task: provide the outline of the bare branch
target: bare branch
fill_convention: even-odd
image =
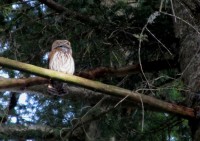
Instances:
[[[99,78],[103,76],[110,75],[118,77],[127,76],[125,75],[141,73],[141,68],[139,64],[134,64],[132,65],[119,68],[108,68],[104,67],[96,68],[91,70],[87,70],[82,72],[80,72],[77,74],[78,76],[86,78],[91,79]],[[143,69],[147,72],[157,71],[159,70],[168,69],[177,68],[178,65],[177,60],[171,59],[169,60],[154,61],[148,62],[144,62],[142,63]]]
[[[72,18],[72,17],[84,23],[88,24],[92,24],[96,25],[97,23],[98,22],[93,19],[87,16],[79,14],[79,13],[72,11],[64,7],[58,3],[54,2],[56,1],[50,0],[39,0],[40,2],[46,5],[50,8],[54,10],[59,13],[63,13],[67,16]]]
[[[59,133],[58,131],[60,130],[52,128],[47,126],[41,125],[32,125],[28,126],[16,125],[12,125],[8,126],[10,125],[5,126],[1,125],[0,128],[0,133],[4,135],[5,137],[6,135],[12,138],[12,136],[15,138],[21,138],[23,134],[23,137],[24,139],[29,138],[35,138],[36,136],[40,138],[44,138],[44,134],[46,138],[55,138],[55,137],[59,138]],[[25,132],[29,134],[24,134]],[[38,133],[40,134],[35,134]]]
[[[195,117],[194,110],[191,108],[180,106],[170,103],[157,99],[153,97],[141,94],[125,89],[111,85],[104,84],[100,82],[94,81],[76,76],[71,75],[54,71],[52,70],[46,69],[32,65],[24,63],[1,57],[0,58],[0,63],[1,65],[9,68],[13,68],[19,70],[27,72],[41,76],[48,78],[49,78],[62,81],[76,85],[77,85],[101,92],[105,93],[111,96],[114,96],[123,98],[127,96],[128,95],[127,99],[132,101],[135,102],[140,103],[142,98],[143,103],[152,107],[155,107],[165,111],[168,112],[188,117]]]
[[[41,77],[30,78],[18,79],[8,79],[1,77],[0,80],[0,89],[4,89],[8,88],[17,87],[26,88],[24,87],[32,86],[40,84],[45,84],[49,82],[49,80]]]

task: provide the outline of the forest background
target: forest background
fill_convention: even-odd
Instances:
[[[199,140],[199,109],[198,105],[199,99],[199,63],[200,59],[199,19],[200,4],[199,0],[137,0],[56,0],[9,0],[0,2],[0,63],[1,67],[0,90],[1,94],[0,101],[0,119],[1,123],[0,138],[6,140],[61,140],[80,141],[84,140],[93,141],[109,140],[111,141],[148,140],[158,141],[162,140],[177,141]],[[70,76],[52,72],[44,69],[48,67],[48,56],[52,43],[58,39],[66,39],[71,42],[76,68],[74,76]],[[67,96],[53,96],[48,94],[47,87],[50,78],[67,82],[66,88],[70,90]]]

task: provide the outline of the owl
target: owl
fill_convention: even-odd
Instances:
[[[75,66],[73,57],[72,56],[72,52],[71,43],[67,40],[57,40],[53,42],[52,46],[51,51],[49,54],[48,60],[49,62],[49,69],[65,73],[69,74],[73,74],[75,70]],[[51,80],[50,84],[48,86],[48,91],[50,94],[59,95],[65,94],[67,93],[66,89],[64,89],[63,83],[55,80]]]

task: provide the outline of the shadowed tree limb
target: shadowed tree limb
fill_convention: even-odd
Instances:
[[[10,125],[5,126],[1,125],[0,128],[0,134],[3,135],[10,137],[16,137],[14,138],[18,137],[18,139],[26,140],[27,139],[35,137],[42,138],[50,139],[56,137],[58,138],[60,135],[58,129],[52,128],[48,126],[40,125],[32,125],[28,126],[16,125],[12,125],[8,126]],[[24,133],[28,133],[29,134],[24,134]],[[42,131],[42,135],[41,133]]]
[[[17,79],[10,79],[2,78],[1,76],[0,81],[0,89],[3,89],[17,87],[22,87],[20,88],[24,89],[29,86],[39,85],[43,84],[47,84],[49,81],[48,79],[40,77],[29,78]]]
[[[93,79],[101,77],[106,75],[110,75],[119,77],[121,76],[125,76],[129,74],[136,74],[141,72],[141,68],[139,64],[135,64],[131,65],[119,68],[111,68],[101,67],[90,70],[83,71],[77,74],[78,76],[90,79]],[[149,72],[161,70],[166,69],[178,68],[178,64],[177,60],[171,59],[169,60],[154,61],[150,62],[143,62],[143,68],[145,72]]]
[[[101,67],[89,70],[87,70],[80,72],[76,74],[75,75],[86,78],[91,79],[99,78],[107,75],[111,75],[117,77],[125,76],[131,74],[136,74],[141,72],[140,69],[140,65],[138,64],[133,64],[135,65],[130,65],[125,67],[117,68],[113,68]],[[21,87],[26,87],[35,85],[40,84],[46,84],[50,81],[49,80],[41,77],[26,78],[20,79],[9,79],[1,78],[0,76],[0,80],[5,82],[0,82],[0,89],[5,88],[11,88],[16,86],[16,87],[20,86]],[[163,61],[159,61],[145,62],[143,63],[143,67],[144,71],[149,72],[153,71],[166,69],[171,68],[169,69],[176,68],[177,66],[177,62],[174,60],[165,60]],[[8,81],[3,81],[5,80],[10,80]]]
[[[112,96],[120,97],[122,98],[127,97],[127,99],[132,101],[134,102],[141,103],[141,102],[152,107],[154,107],[163,110],[167,112],[176,114],[188,117],[195,117],[194,110],[191,108],[181,106],[163,101],[150,96],[145,95],[125,89],[118,87],[101,83],[101,82],[94,81],[76,76],[71,75],[62,73],[47,69],[24,63],[1,57],[0,58],[0,64],[5,67],[11,68],[27,72],[38,75],[44,77],[62,81],[74,84],[74,85],[78,85],[90,89],[105,93]]]
[[[52,96],[48,94],[47,89],[48,79],[40,77],[33,78],[29,77],[31,78],[16,79],[6,78],[0,78],[0,87],[1,87],[1,84],[4,85],[4,82],[9,84],[9,82],[12,82],[10,87],[9,86],[6,88],[0,88],[0,90],[0,92],[11,91],[9,92],[20,93],[35,94],[40,95],[44,95],[50,97]],[[84,104],[87,105],[94,105],[104,96],[106,96],[102,93],[98,92],[83,88],[74,86],[70,86],[68,83],[66,90],[67,88],[69,92],[67,95],[62,96],[63,99],[69,99],[73,101],[80,101],[80,102],[84,100]],[[120,99],[119,97],[115,97],[107,96],[107,99],[102,102],[102,105],[113,105],[117,103]],[[121,106],[126,107],[131,107],[133,106],[140,107],[139,104],[129,101],[130,100],[125,100],[121,105]],[[33,84],[30,83],[27,87],[26,82],[29,83],[29,82],[33,82]],[[19,83],[16,81],[22,81],[25,83]],[[46,81],[47,79],[47,83],[43,84],[45,79]],[[16,82],[16,85],[12,83],[13,83]],[[17,84],[21,84],[17,86],[16,88]],[[152,110],[156,110],[158,109],[154,109]],[[13,86],[14,86],[16,87],[12,87]]]
[[[39,0],[39,1],[47,6],[52,9],[59,13],[65,13],[65,15],[72,18],[72,17],[82,22],[87,24],[91,24],[96,25],[97,23],[98,22],[93,19],[87,16],[79,14],[79,13],[72,11],[64,7],[60,4],[55,2],[56,1],[50,0]]]

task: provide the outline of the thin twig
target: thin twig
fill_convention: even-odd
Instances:
[[[177,21],[176,18],[174,9],[173,2],[174,1],[170,0],[171,5],[172,13],[174,16],[174,21],[176,22]],[[160,10],[160,12],[161,12],[161,11]]]
[[[159,10],[160,13],[162,10],[164,0],[161,0]]]
[[[129,95],[128,95],[122,99],[116,104],[115,104],[114,108],[115,108],[126,99]]]
[[[144,27],[143,27],[141,32],[139,36],[140,38],[139,39],[139,43],[138,56],[139,63],[141,70],[142,74],[144,77],[149,87],[150,85],[144,73],[141,60],[141,45],[142,41],[141,36],[142,38],[143,33],[146,28],[148,24],[148,22],[147,22]]]
[[[191,24],[185,20],[177,16],[164,12],[159,12],[162,14],[170,16],[175,17],[183,22],[188,25],[197,32],[198,35],[200,35],[200,33],[197,28],[196,28]],[[182,72],[181,75],[183,75],[187,69],[188,69],[190,65],[193,61],[199,52],[200,51],[200,47],[199,47],[195,54],[193,56],[190,61]]]
[[[146,29],[152,36],[153,37],[166,49],[169,53],[170,55],[174,55],[170,52],[169,48],[168,50],[167,47],[154,35],[146,26]]]
[[[197,28],[196,28],[191,24],[185,20],[177,16],[164,12],[159,12],[162,14],[174,17],[176,17],[176,19],[178,19],[183,22],[187,24],[188,25],[193,29],[199,34],[200,34],[200,33]]]
[[[142,107],[142,123],[141,130],[143,133],[144,127],[144,106],[143,101],[141,96],[140,94],[140,98]]]

